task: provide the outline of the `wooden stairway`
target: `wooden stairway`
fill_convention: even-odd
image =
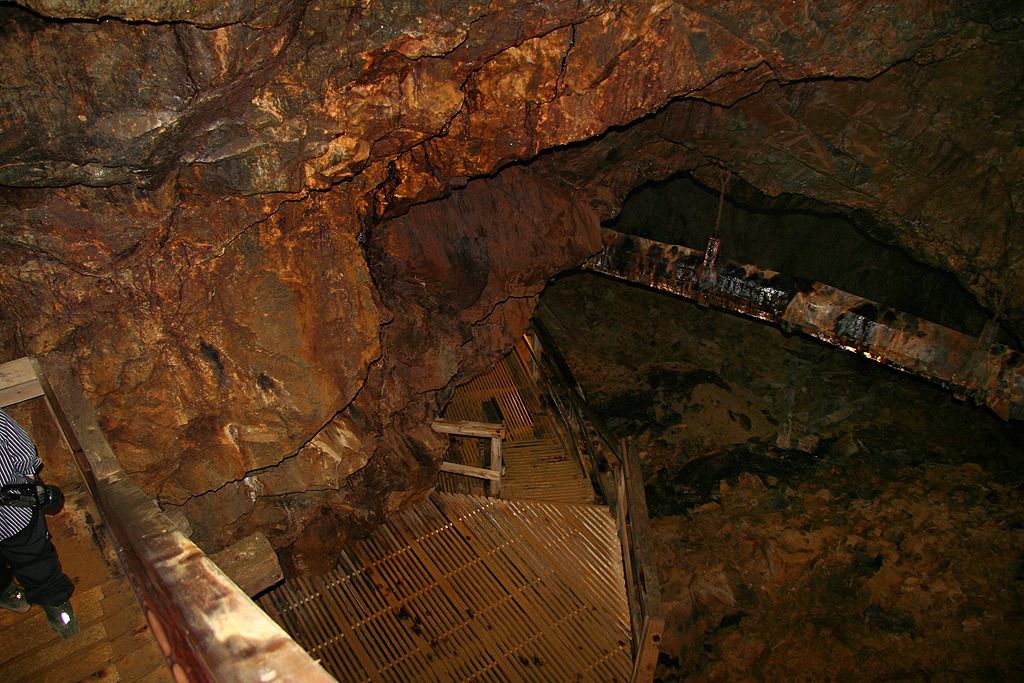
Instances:
[[[459,387],[445,413],[447,419],[483,422],[504,420],[508,435],[503,444],[506,471],[502,479],[502,498],[536,500],[570,503],[594,503],[595,491],[581,464],[566,446],[567,436],[550,413],[532,377],[525,349],[520,344],[515,352],[501,359],[492,370]],[[487,445],[478,440],[455,437],[452,442],[448,459],[459,464],[477,466],[483,465],[481,446]],[[482,481],[442,472],[438,481],[438,490],[483,495],[485,491]]]
[[[0,615],[0,679],[6,682],[65,683],[80,681],[144,681],[148,683],[173,681],[162,654],[155,643],[127,579],[119,577],[75,594],[72,600],[81,632],[67,640],[62,640],[48,627],[44,612],[38,607],[23,615],[6,612]]]
[[[520,344],[516,352],[498,362],[491,371],[458,388],[445,416],[449,420],[504,423],[506,436],[502,444],[505,466],[500,498],[485,497],[484,480],[441,472],[435,493],[397,514],[370,536],[341,553],[337,570],[327,575],[294,579],[261,598],[260,605],[333,675],[342,681],[629,681],[633,672],[633,634],[617,520],[605,505],[595,505],[595,489],[534,381],[527,349]],[[454,437],[448,458],[458,464],[481,468],[488,454],[486,441]]]
[[[64,510],[58,515],[47,518],[48,526],[65,571],[77,586],[71,601],[81,632],[64,641],[47,625],[44,611],[38,606],[23,614],[0,610],[0,682],[65,683],[81,681],[120,681],[171,682],[173,678],[147,624],[146,620],[127,579],[105,556],[102,527],[95,527],[89,522],[100,518],[89,498],[81,489],[73,468],[57,469],[57,458],[47,458],[56,465],[48,469],[53,481],[59,481],[68,495]]]
[[[262,599],[260,604],[340,681],[627,681],[632,670],[629,611],[625,595],[622,558],[614,519],[604,506],[515,501],[439,492],[397,515],[367,539],[342,552],[338,570],[325,576],[291,580]]]

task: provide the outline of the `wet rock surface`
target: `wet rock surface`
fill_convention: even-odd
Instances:
[[[1012,3],[915,2],[891,4],[796,1],[776,10],[757,3],[567,2],[444,0],[425,2],[78,2],[30,0],[0,8],[0,279],[3,358],[57,351],[68,354],[125,469],[164,504],[183,506],[201,538],[224,544],[261,527],[277,545],[298,548],[295,567],[310,567],[333,545],[429,487],[444,445],[427,427],[455,382],[486,366],[524,327],[544,280],[588,256],[595,217],[610,217],[634,186],[688,169],[708,181],[726,166],[766,192],[799,194],[872,214],[885,238],[959,274],[985,306],[1021,321],[1019,99],[1021,13]],[[738,423],[763,432],[761,417],[733,408]],[[694,386],[694,394],[726,389],[707,383]]]
[[[1020,677],[1024,596],[1021,550],[1024,546],[1024,434],[1019,424],[1004,422],[921,381],[760,324],[589,274],[561,278],[545,292],[540,311],[590,400],[616,433],[633,438],[642,459],[667,620],[657,680],[680,680],[1015,680]]]

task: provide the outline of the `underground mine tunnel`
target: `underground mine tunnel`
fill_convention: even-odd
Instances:
[[[1020,668],[1024,541],[1020,470],[1023,291],[1022,12],[1017,2],[793,3],[614,2],[102,3],[31,0],[0,5],[0,362],[2,405],[37,441],[48,479],[66,489],[65,509],[47,521],[75,593],[82,633],[64,642],[49,636],[40,610],[0,614],[3,638],[37,646],[0,655],[3,680],[622,680],[1018,680]]]

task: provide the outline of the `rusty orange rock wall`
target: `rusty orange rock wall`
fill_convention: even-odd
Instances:
[[[539,294],[551,273],[570,268],[600,247],[597,216],[569,188],[515,167],[491,179],[473,181],[447,201],[421,205],[361,236],[382,315],[379,356],[368,364],[368,377],[354,400],[294,455],[271,467],[253,468],[218,490],[188,499],[183,509],[197,524],[200,540],[210,543],[226,534],[216,520],[227,518],[231,535],[269,528],[279,543],[295,543],[288,560],[301,572],[324,567],[323,546],[337,544],[375,522],[430,484],[446,442],[428,427],[443,408],[455,384],[489,367],[525,330]],[[323,339],[328,344],[341,330],[324,330]]]
[[[924,169],[849,193],[845,164],[825,183],[785,170],[806,162],[796,129],[850,118],[866,122],[856,130],[815,129],[815,136],[845,135],[847,155],[867,160],[878,146],[868,121],[834,103],[873,102],[871,89],[919,63],[977,59],[985,79],[996,78],[1004,44],[1020,32],[1019,14],[1003,6],[921,0],[893,5],[877,2],[711,3],[432,0],[428,2],[103,3],[103,8],[60,0],[32,0],[0,9],[0,278],[4,355],[69,351],[124,467],[165,504],[184,505],[202,539],[213,544],[257,526],[297,549],[296,566],[310,567],[318,548],[377,518],[428,485],[443,443],[426,428],[453,384],[483,367],[521,330],[547,277],[582,261],[596,245],[596,216],[608,216],[637,183],[677,171],[721,162],[771,192],[796,192],[873,211],[894,227],[893,238],[950,267],[978,273],[998,260],[999,243],[966,250],[949,237],[967,223],[965,201],[978,185],[942,200],[946,177]],[[1019,183],[1011,172],[991,193],[979,232],[1019,232]],[[912,180],[916,197],[932,188],[934,202],[902,204],[881,186]],[[975,288],[988,304],[1008,287],[1014,264]],[[712,123],[701,128],[677,112],[690,107]],[[941,146],[921,152],[939,167],[947,157]],[[540,154],[535,166],[515,166]]]

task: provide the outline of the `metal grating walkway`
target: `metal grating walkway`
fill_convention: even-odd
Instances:
[[[632,668],[629,614],[625,593],[621,552],[614,520],[605,507],[496,499],[436,492],[422,502],[398,514],[367,538],[342,553],[338,570],[325,576],[294,579],[262,598],[261,605],[340,681],[364,681],[627,681]]]

